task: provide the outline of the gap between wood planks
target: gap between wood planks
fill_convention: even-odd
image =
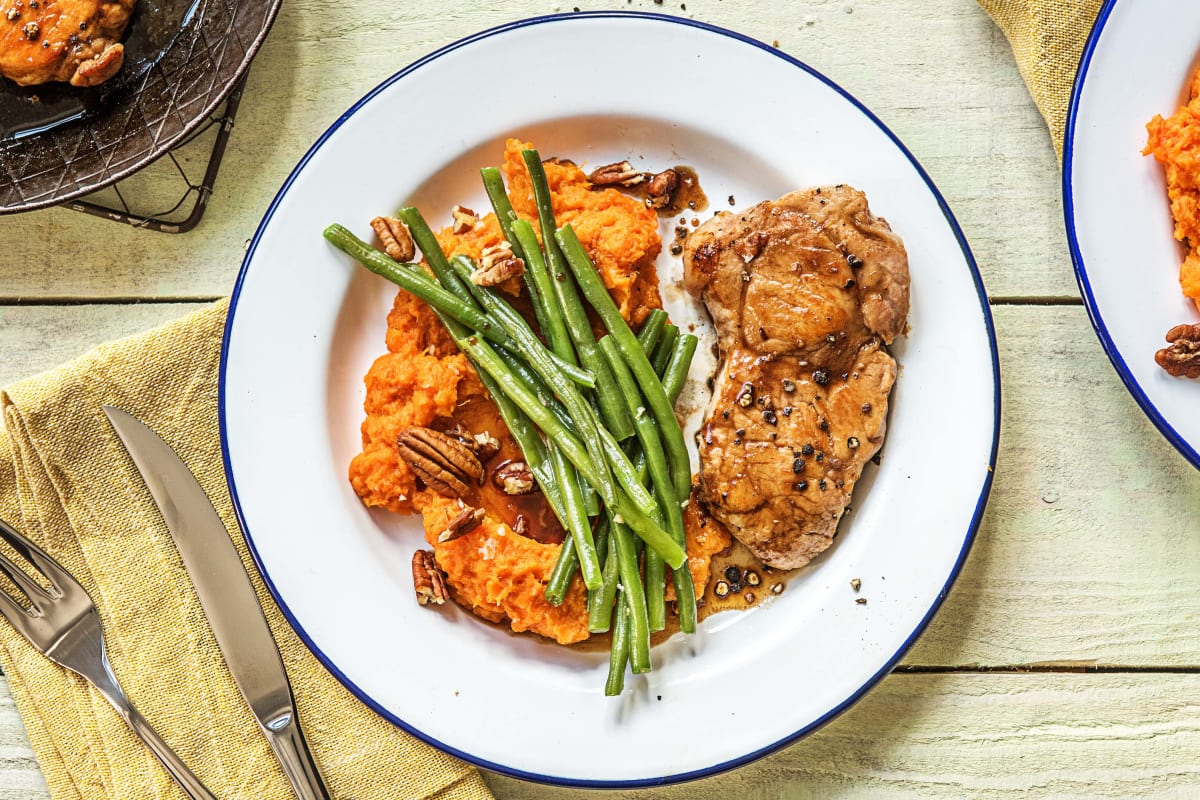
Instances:
[[[1085,661],[1062,661],[1060,662],[1040,662],[1027,664],[943,666],[929,665],[901,665],[895,668],[892,674],[969,674],[976,673],[999,674],[1185,674],[1200,673],[1200,665],[1165,665],[1161,666],[1143,665],[1099,664]]]
[[[0,307],[32,307],[77,306],[180,304],[194,303],[198,304],[215,302],[223,297],[223,295],[199,295],[195,296],[152,296],[104,297],[100,298],[82,297],[35,297],[29,298],[6,296],[0,296]]]

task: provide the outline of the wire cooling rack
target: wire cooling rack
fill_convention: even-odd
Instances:
[[[219,107],[191,134],[159,158],[128,178],[80,199],[64,203],[63,207],[105,219],[163,233],[182,234],[195,228],[206,210],[234,123],[245,81],[242,77]],[[146,189],[151,185],[155,187],[152,192]]]

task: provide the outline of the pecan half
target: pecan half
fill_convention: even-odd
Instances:
[[[387,255],[398,262],[407,262],[412,260],[415,254],[415,248],[412,237],[404,223],[398,219],[380,216],[371,220],[370,224],[382,244]]]
[[[646,189],[646,197],[645,201],[648,206],[656,209],[665,207],[669,204],[678,185],[678,176],[674,169],[667,169],[651,177]]]
[[[398,453],[404,461],[428,487],[445,496],[464,496],[470,492],[469,482],[481,480],[483,473],[482,465],[472,449],[451,435],[429,428],[414,426],[401,432],[397,437]]]
[[[590,173],[587,178],[594,186],[620,186],[631,187],[643,182],[648,178],[649,174],[641,171],[635,170],[629,161],[621,161],[599,167]]]
[[[525,264],[523,260],[515,256],[509,243],[504,240],[483,250],[478,268],[472,272],[470,278],[473,283],[480,286],[493,286],[523,274],[525,270]]]
[[[433,552],[428,550],[416,550],[413,555],[412,564],[413,583],[417,601],[420,605],[443,604],[450,598],[443,574],[436,564]]]
[[[438,542],[443,543],[459,538],[479,526],[485,516],[485,509],[466,506],[453,518],[447,523],[447,527],[439,533]]]
[[[453,221],[452,232],[459,235],[467,232],[474,228],[478,221],[478,217],[475,211],[469,208],[456,204],[452,210],[452,215]]]
[[[1173,327],[1166,334],[1165,338],[1169,346],[1156,352],[1155,357],[1156,363],[1170,374],[1177,377],[1200,378],[1200,324],[1181,324]]]
[[[526,494],[534,490],[535,484],[534,475],[525,461],[509,461],[495,470],[492,477],[493,483],[504,492],[509,495],[517,495]]]

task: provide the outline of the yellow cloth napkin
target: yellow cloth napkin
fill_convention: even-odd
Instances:
[[[230,676],[170,537],[148,493],[99,407],[108,402],[134,413],[162,435],[193,470],[237,542],[282,653],[312,750],[334,795],[341,800],[485,800],[492,797],[476,770],[408,736],[366,708],[323,668],[287,624],[258,577],[238,530],[224,479],[217,422],[217,382],[220,344],[227,305],[223,301],[156,330],[104,346],[63,367],[11,386],[0,396],[6,432],[0,435],[0,516],[46,549],[82,582],[100,610],[113,670],[134,704],[208,787],[223,800],[291,800],[291,789]],[[54,800],[179,800],[185,796],[99,694],[81,679],[50,662],[0,620],[0,660]]]
[[[1075,76],[1084,45],[1103,0],[977,0],[1003,31],[1012,46],[1019,69],[1034,99],[1049,127],[1056,153],[1061,157],[1067,112]]]

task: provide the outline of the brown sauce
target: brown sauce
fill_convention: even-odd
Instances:
[[[708,199],[700,184],[699,177],[695,169],[684,165],[673,166],[678,178],[678,183],[669,203],[658,211],[659,217],[666,217],[689,211],[705,211],[708,207]]]
[[[694,168],[684,165],[677,165],[671,168],[676,174],[678,182],[669,202],[656,210],[659,217],[668,217],[691,211],[697,212],[706,210],[709,204],[707,196],[701,186],[698,174]],[[645,198],[649,180],[629,187],[619,186],[602,188],[614,188],[636,197]]]
[[[545,544],[560,544],[564,541],[566,534],[542,492],[536,488],[531,493],[520,495],[508,495],[496,486],[491,479],[495,469],[510,460],[497,457],[489,461],[484,485],[480,487],[480,503],[488,514],[525,536]],[[525,523],[520,523],[522,517]]]

